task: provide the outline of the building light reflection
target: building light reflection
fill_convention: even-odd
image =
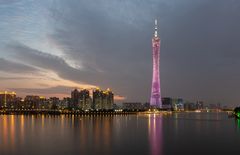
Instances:
[[[24,140],[24,120],[25,122],[24,117],[25,119],[24,115],[21,115],[20,118],[20,143],[23,144]]]
[[[149,113],[148,118],[148,126],[149,134],[149,138],[151,153],[153,155],[161,155],[162,153],[162,144],[163,146],[162,141],[162,115],[150,115]]]
[[[12,115],[10,117],[10,141],[12,149],[15,147],[15,137],[16,139],[15,134],[15,117],[16,116]]]

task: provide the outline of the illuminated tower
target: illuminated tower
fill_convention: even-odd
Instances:
[[[159,68],[160,56],[160,38],[158,37],[157,30],[157,20],[155,20],[155,28],[154,37],[152,39],[153,57],[153,70],[152,83],[151,96],[150,103],[151,107],[157,108],[161,108],[162,106],[161,98],[160,81],[160,72]]]

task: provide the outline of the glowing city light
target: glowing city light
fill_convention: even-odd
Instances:
[[[157,108],[161,108],[162,106],[161,98],[160,83],[159,65],[160,59],[160,38],[158,37],[157,30],[157,20],[155,20],[155,28],[154,37],[152,39],[153,57],[153,68],[152,85],[151,94],[150,105]]]

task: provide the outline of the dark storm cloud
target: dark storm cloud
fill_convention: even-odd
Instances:
[[[19,43],[14,43],[7,46],[8,51],[10,51],[12,56],[20,61],[27,62],[31,65],[35,66],[42,69],[49,70],[54,72],[59,76],[64,79],[88,84],[92,84],[100,86],[106,86],[103,88],[109,87],[115,83],[111,83],[111,81],[112,75],[108,75],[107,76],[105,72],[97,72],[90,69],[89,70],[85,69],[82,70],[74,68],[67,64],[62,58],[33,49]]]
[[[239,19],[240,13],[240,1],[221,1],[202,1],[197,5],[194,3],[190,5],[182,6],[179,9],[180,14],[176,14],[174,18],[168,19],[166,27],[164,25],[163,29],[171,29],[171,31],[163,31],[161,36],[163,40],[162,43],[162,53],[161,58],[162,62],[162,66],[169,66],[169,68],[163,67],[162,70],[162,74],[163,88],[170,89],[169,93],[193,99],[203,99],[209,102],[220,102],[237,103],[238,97],[237,90],[240,86],[236,79],[240,78],[240,74],[237,70],[240,65],[238,61],[240,54],[239,52],[240,48],[239,42],[240,38],[240,31],[238,30],[240,25]],[[167,80],[173,82],[168,84]]]
[[[134,3],[129,1],[109,1],[109,5],[106,1],[97,2],[97,3],[86,1],[71,1],[63,5],[67,12],[54,12],[54,18],[57,22],[57,25],[63,25],[59,28],[56,28],[54,33],[48,37],[52,38],[65,49],[65,53],[67,57],[76,61],[80,61],[87,70],[95,69],[98,72],[94,72],[90,77],[91,79],[89,82],[105,87],[112,87],[120,94],[128,97],[129,100],[145,100],[149,93],[149,92],[143,88],[148,88],[150,84],[151,74],[151,39],[153,32],[153,24],[151,23],[148,28],[150,29],[149,33],[144,33],[144,23],[150,19],[142,17],[151,17],[153,22],[154,18],[150,10],[156,6],[150,5],[147,8],[143,0],[138,3]],[[138,19],[135,15],[139,15]]]
[[[33,67],[19,63],[14,62],[1,58],[0,59],[0,71],[11,73],[31,73],[39,71]]]
[[[7,47],[8,50],[11,51],[12,56],[21,61],[26,62],[27,62],[32,65],[43,69],[52,71],[59,75],[61,77],[65,79],[76,81],[78,81],[82,78],[79,77],[84,77],[88,75],[84,74],[84,71],[81,71],[70,66],[61,58],[57,56],[52,55],[47,53],[44,53],[35,49],[33,49],[25,45],[23,45],[19,43],[14,43],[16,44],[9,44]]]
[[[52,1],[52,5],[46,5],[49,10],[51,32],[47,32],[46,36],[49,40],[63,51],[63,58],[45,52],[51,53],[52,52],[29,48],[33,46],[13,43],[9,46],[7,52],[14,53],[14,58],[19,61],[36,67],[50,70],[56,73],[62,78],[74,81],[97,85],[104,87],[110,87],[118,93],[126,97],[130,101],[148,101],[150,93],[152,66],[151,39],[153,35],[153,26],[155,17],[159,20],[159,32],[161,39],[161,87],[163,96],[181,97],[192,100],[203,100],[210,103],[223,102],[231,104],[237,104],[239,99],[238,91],[240,87],[239,79],[240,75],[238,71],[240,54],[240,33],[239,29],[240,25],[240,0],[152,0],[148,1],[142,0],[108,0],[91,1],[87,0],[77,0],[67,1]],[[72,67],[69,62],[73,62],[81,67],[81,69]]]
[[[80,59],[87,68],[94,68],[104,72],[106,77],[110,76],[112,78],[105,78],[111,83],[115,83],[115,87],[122,93],[126,93],[133,100],[147,101],[150,93],[151,75],[151,39],[153,32],[153,22],[155,17],[159,19],[161,43],[161,80],[163,96],[173,96],[196,100],[201,99],[210,102],[235,102],[238,98],[235,93],[230,94],[229,92],[236,91],[240,86],[232,79],[237,79],[240,75],[237,71],[240,46],[239,42],[240,31],[238,30],[240,25],[240,1],[232,0],[228,1],[222,0],[215,1],[203,0],[175,0],[171,1],[153,1],[149,2],[143,1],[102,1],[98,3],[86,1],[69,1],[63,4],[64,8],[62,12],[54,11],[55,15],[54,18],[61,27],[55,29],[55,33],[50,36],[65,48],[65,53],[70,59]],[[121,87],[121,82],[126,84],[128,87]]]

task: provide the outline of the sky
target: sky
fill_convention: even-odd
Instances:
[[[149,102],[152,74],[152,56],[151,41],[154,31],[154,19],[158,19],[159,33],[161,40],[160,64],[161,80],[161,91],[163,97],[179,97],[189,101],[195,101],[200,100],[206,103],[221,103],[227,105],[239,105],[240,75],[239,69],[240,63],[240,30],[240,0],[125,0],[23,0],[0,0],[0,90],[16,91],[19,96],[30,94],[64,97],[70,95],[70,91],[75,88],[82,88],[93,89],[97,87],[104,89],[110,88],[115,94],[117,102]]]

